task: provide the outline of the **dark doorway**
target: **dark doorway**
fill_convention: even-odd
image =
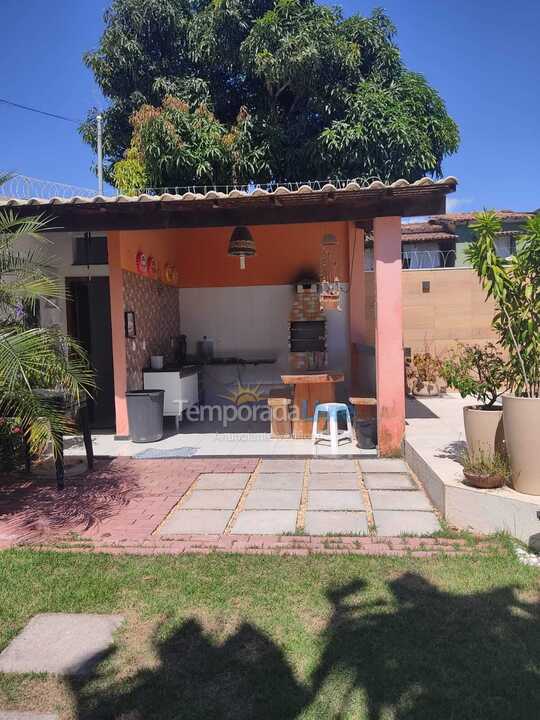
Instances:
[[[92,278],[66,278],[67,302],[67,328],[70,335],[79,341],[89,355],[91,364],[96,373],[97,389],[94,393],[94,399],[89,400],[89,413],[90,423],[93,428],[113,428],[115,421],[113,363],[112,358],[112,337],[109,280],[106,276]]]

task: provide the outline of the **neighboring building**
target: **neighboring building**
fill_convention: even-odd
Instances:
[[[473,240],[474,232],[471,226],[475,219],[475,213],[450,213],[419,223],[408,223],[402,225],[402,253],[404,269],[429,269],[463,267],[468,267],[465,255],[467,247]],[[523,224],[533,213],[503,210],[495,212],[502,224],[502,229],[496,240],[496,249],[499,256],[507,258],[515,252],[517,238],[523,230]]]
[[[497,339],[491,326],[494,310],[493,302],[486,299],[475,272],[469,267],[465,257],[467,248],[474,238],[474,232],[471,226],[475,219],[475,213],[451,213],[433,218],[421,223],[403,223],[402,228],[402,252],[403,268],[408,271],[403,273],[404,343],[413,352],[429,349],[442,355],[458,343],[483,343]],[[533,213],[502,210],[497,212],[503,228],[496,241],[497,252],[502,257],[508,257],[515,252],[517,239],[522,232],[524,223]]]
[[[402,250],[403,324],[405,349],[412,353],[428,350],[442,355],[458,343],[485,343],[496,339],[491,326],[494,310],[493,302],[486,299],[475,272],[468,265],[465,258],[466,249],[474,237],[471,225],[475,219],[475,213],[451,213],[434,217],[422,222],[402,224]],[[516,250],[516,241],[523,230],[523,224],[533,213],[504,210],[496,212],[502,223],[502,230],[496,242],[498,255],[509,257]],[[373,243],[370,236],[366,234],[365,266],[366,272],[367,303],[373,303],[373,251]],[[371,339],[374,330],[370,328]]]
[[[426,222],[405,224],[402,225],[402,255],[403,269],[412,270],[427,268],[433,269],[438,268],[455,267],[456,261],[456,245],[460,236],[454,231],[454,227],[449,228],[447,224],[440,223],[432,219]]]

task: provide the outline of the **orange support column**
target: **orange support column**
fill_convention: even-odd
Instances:
[[[350,328],[351,358],[351,379],[350,386],[352,395],[357,396],[360,391],[360,376],[361,370],[358,353],[355,346],[366,343],[367,332],[366,327],[366,312],[364,262],[364,231],[355,227],[355,222],[348,222],[349,263],[350,272],[349,283],[349,306]]]
[[[108,232],[108,254],[111,312],[113,359],[115,397],[116,437],[129,437],[129,429],[126,397],[127,379],[126,343],[125,337],[124,318],[123,277],[120,259],[121,253],[120,244],[121,240],[119,232]]]
[[[374,219],[374,247],[376,299],[376,357],[377,379],[377,407],[379,454],[384,457],[401,456],[405,425],[405,397],[402,310],[401,217],[388,217]]]
[[[365,343],[367,334],[366,323],[365,290],[364,263],[364,231],[355,227],[355,223],[349,222],[349,256],[350,278],[350,320],[351,342],[356,343]]]

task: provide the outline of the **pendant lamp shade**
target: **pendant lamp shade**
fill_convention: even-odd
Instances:
[[[233,230],[229,243],[228,255],[233,256],[252,256],[256,255],[256,245],[249,228],[240,225]]]

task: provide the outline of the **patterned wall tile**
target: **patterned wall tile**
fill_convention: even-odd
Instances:
[[[142,369],[150,364],[150,355],[171,356],[170,338],[180,335],[179,293],[177,288],[171,287],[128,271],[123,271],[124,310],[135,312],[136,337],[132,339],[126,338],[127,382],[128,390],[142,389]]]

